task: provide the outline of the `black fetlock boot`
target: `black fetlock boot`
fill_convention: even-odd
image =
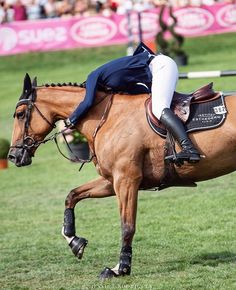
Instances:
[[[162,123],[166,128],[173,136],[181,147],[182,151],[176,154],[176,156],[177,160],[174,160],[174,155],[165,157],[165,160],[169,160],[169,161],[178,163],[182,163],[186,161],[190,163],[195,163],[199,161],[200,161],[200,154],[191,141],[188,136],[185,130],[184,126],[182,122],[169,108],[165,108],[162,112],[162,114],[160,120]]]

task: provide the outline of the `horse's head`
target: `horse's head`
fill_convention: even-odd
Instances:
[[[13,132],[11,146],[8,156],[8,159],[14,163],[17,167],[26,166],[31,164],[34,153],[37,148],[43,141],[46,136],[55,126],[51,115],[47,108],[46,104],[44,104],[37,99],[37,90],[36,92],[37,82],[35,77],[32,83],[28,74],[27,73],[24,80],[23,91],[21,97],[17,103],[16,108],[14,115],[14,119]]]

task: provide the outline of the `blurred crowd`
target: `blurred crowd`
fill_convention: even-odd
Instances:
[[[81,16],[87,16],[96,14],[100,14],[105,16],[109,16],[113,13],[124,14],[129,10],[134,9],[132,10],[143,11],[165,4],[171,5],[176,7],[191,5],[213,5],[217,0],[142,0],[67,0],[0,0],[0,23],[15,21],[30,20],[46,18]]]

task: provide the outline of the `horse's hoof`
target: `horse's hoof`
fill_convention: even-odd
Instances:
[[[76,235],[70,243],[69,246],[70,246],[73,253],[78,259],[81,259],[83,255],[84,251],[85,248],[88,242],[86,239],[80,237],[76,237]]]
[[[110,279],[114,277],[118,277],[118,275],[111,269],[107,267],[105,267],[103,271],[101,273],[99,277],[99,278],[103,280],[106,279]]]

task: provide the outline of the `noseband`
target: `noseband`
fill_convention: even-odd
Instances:
[[[13,148],[24,149],[28,151],[32,148],[37,148],[41,143],[45,143],[52,139],[46,139],[42,141],[35,141],[33,137],[29,136],[28,131],[30,124],[33,108],[35,108],[35,109],[45,122],[46,121],[52,128],[56,128],[56,125],[51,123],[42,113],[36,105],[35,103],[37,96],[36,91],[36,87],[32,87],[31,91],[28,94],[25,98],[20,99],[16,105],[16,110],[19,106],[23,105],[27,106],[25,114],[25,118],[24,131],[22,139],[22,144],[20,145],[15,145],[10,147]],[[15,118],[16,114],[16,112],[15,112],[13,117]]]

